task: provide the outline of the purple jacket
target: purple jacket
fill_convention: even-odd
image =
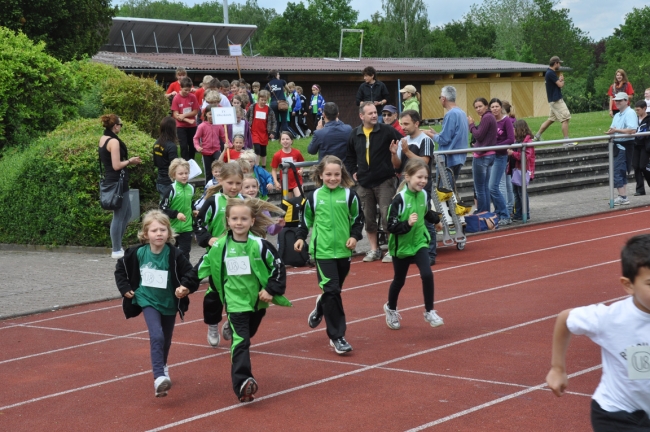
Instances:
[[[488,111],[482,117],[479,126],[471,125],[469,129],[476,141],[473,148],[488,147],[496,145],[497,139],[497,123],[495,118],[492,113]],[[476,158],[495,154],[495,151],[488,151],[479,153],[475,152],[472,154]]]
[[[253,147],[252,136],[250,126],[247,120],[243,118],[244,122],[244,149],[252,149]],[[232,142],[233,134],[232,125],[227,125],[228,137],[229,141]]]
[[[496,145],[506,145],[513,144],[515,141],[514,129],[513,125],[514,121],[512,118],[506,115],[501,120],[497,121],[497,138]],[[507,150],[498,150],[495,155],[503,156],[507,155]]]

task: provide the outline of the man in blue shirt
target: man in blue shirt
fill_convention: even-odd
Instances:
[[[456,89],[452,86],[446,86],[441,89],[441,94],[439,98],[442,105],[448,112],[444,115],[442,130],[439,134],[434,131],[425,131],[438,145],[440,151],[451,150],[464,149],[468,148],[468,123],[466,113],[456,106]],[[452,170],[454,177],[454,181],[458,178],[460,171],[466,160],[466,153],[460,154],[445,155],[446,166]]]
[[[325,155],[333,155],[338,157],[345,162],[347,151],[348,140],[352,131],[352,127],[338,120],[339,108],[334,102],[329,102],[324,104],[323,111],[324,115],[319,122],[307,150],[309,154],[318,154],[319,162]]]
[[[541,135],[553,122],[557,121],[561,122],[563,135],[565,139],[569,139],[569,123],[571,115],[563,99],[562,90],[565,84],[564,77],[561,73],[559,77],[557,73],[560,69],[562,62],[558,56],[552,56],[549,62],[549,67],[546,72],[545,77],[545,81],[547,97],[550,107],[550,116],[540,127],[539,131],[534,137],[535,142],[541,140]],[[577,145],[577,142],[565,144],[565,147]]]
[[[627,162],[627,154],[633,153],[635,138],[617,135],[614,138],[614,188],[618,189],[619,196],[614,200],[614,205],[626,205],[630,204],[626,194],[626,187],[627,181],[626,174],[631,171],[631,158],[629,165]],[[636,133],[638,125],[638,121],[636,113],[628,107],[628,93],[620,92],[614,96],[613,100],[619,112],[613,118],[610,128],[606,133],[609,134],[632,134]]]

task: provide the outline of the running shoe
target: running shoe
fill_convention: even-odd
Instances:
[[[424,312],[424,320],[429,323],[432,327],[436,327],[441,326],[445,323],[444,322],[442,318],[438,316],[435,310],[432,310],[428,312]]]
[[[318,305],[321,298],[321,295],[319,295],[316,300],[316,306],[312,312],[310,314],[308,318],[308,324],[311,329],[315,328],[321,323],[323,316],[323,315],[318,313]]]
[[[625,205],[629,205],[630,203],[629,199],[626,197],[617,196],[614,201],[614,205],[616,206]]]
[[[254,394],[258,391],[258,386],[254,378],[250,377],[243,383],[240,389],[240,393],[239,398],[240,402],[244,403],[245,402],[252,402],[254,399]]]
[[[400,329],[400,322],[401,316],[396,310],[392,310],[388,308],[388,303],[384,304],[384,309],[386,316],[386,322],[389,328],[396,330]]]
[[[330,346],[332,346],[337,354],[342,355],[347,353],[353,350],[351,346],[346,340],[344,337],[342,337],[335,340],[330,340]]]
[[[154,384],[155,393],[155,397],[163,397],[167,396],[169,390],[172,386],[171,380],[166,376],[162,376],[155,379]]]
[[[223,325],[222,327],[221,334],[224,340],[231,340],[232,338],[232,329],[231,329],[229,321],[226,321]]]
[[[390,252],[386,252],[382,260],[383,263],[392,263],[393,260],[391,254],[390,256]]]
[[[208,329],[207,338],[208,342],[212,347],[216,347],[219,345],[220,341],[219,327],[218,324],[214,324],[216,325],[208,325]]]
[[[363,260],[365,262],[372,262],[381,259],[381,251],[379,250],[369,250],[366,254]]]

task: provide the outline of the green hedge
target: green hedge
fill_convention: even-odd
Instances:
[[[0,162],[0,211],[3,215],[3,221],[0,225],[0,243],[97,246],[110,246],[109,228],[113,212],[101,210],[98,200],[99,165],[97,147],[103,128],[98,119],[83,119],[68,122],[26,148],[6,150]],[[140,190],[140,199],[143,210],[157,205],[158,195],[155,189],[156,174],[152,161],[153,139],[125,120],[120,137],[127,145],[130,156],[140,156],[144,164],[129,168],[131,188]],[[138,224],[132,223],[124,242],[134,243]]]
[[[76,108],[79,98],[75,80],[71,71],[55,58],[47,54],[43,43],[35,44],[22,33],[17,34],[6,28],[0,26],[0,147],[18,144],[22,145],[30,143],[34,138],[52,130],[65,120],[76,117]]]

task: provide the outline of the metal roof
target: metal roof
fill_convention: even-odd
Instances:
[[[257,29],[256,25],[244,25],[177,21],[133,18],[115,17],[111,26],[108,43],[101,47],[100,51],[127,53],[168,53],[214,55],[229,55],[228,44],[246,44]]]
[[[365,66],[372,66],[381,74],[413,73],[418,74],[486,73],[541,72],[547,69],[548,65],[525,63],[487,58],[364,58],[360,61],[342,61],[319,58],[243,56],[239,58],[239,65],[242,72],[255,73],[265,73],[274,67],[283,73],[293,73],[316,74],[327,73],[340,74],[359,73]],[[221,56],[162,53],[134,53],[100,52],[93,57],[94,61],[109,64],[126,71],[156,71],[160,72],[173,71],[179,66],[185,67],[188,71],[215,72],[237,72],[236,58],[225,55]]]

